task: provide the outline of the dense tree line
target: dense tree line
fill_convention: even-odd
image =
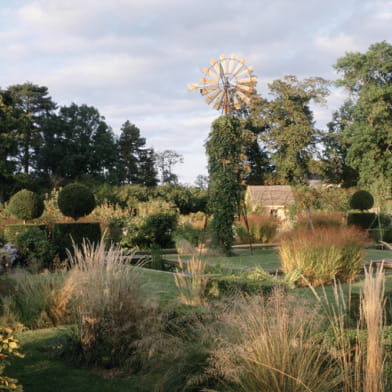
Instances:
[[[23,83],[0,90],[0,170],[1,192],[0,199],[4,199],[21,187],[38,188],[62,185],[69,181],[89,181],[97,184],[106,182],[113,185],[130,184],[137,184],[145,186],[154,186],[158,184],[158,170],[156,166],[156,154],[153,149],[146,147],[146,139],[141,137],[139,128],[127,121],[123,124],[118,138],[96,108],[84,104],[80,105],[73,103],[68,106],[58,107],[49,94],[48,88],[30,83]]]

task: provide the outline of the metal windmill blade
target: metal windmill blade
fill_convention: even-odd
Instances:
[[[248,67],[245,65],[246,61],[243,57],[240,61],[234,53],[229,58],[221,54],[218,61],[214,59],[210,60],[210,66],[203,68],[204,77],[199,80],[200,85],[193,83],[188,84],[188,91],[194,91],[199,90],[202,96],[206,96],[205,102],[209,104],[213,104],[213,108],[219,110],[226,114],[235,109],[241,109],[243,103],[249,103],[249,97],[255,90],[257,79],[253,72],[253,67]]]

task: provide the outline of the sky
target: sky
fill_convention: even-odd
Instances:
[[[28,82],[48,87],[50,95],[59,105],[86,104],[97,108],[116,135],[120,134],[121,125],[127,120],[136,125],[147,142],[157,152],[173,150],[182,155],[185,161],[173,168],[182,184],[192,184],[198,175],[207,175],[207,159],[204,146],[213,121],[221,114],[206,104],[198,92],[187,92],[187,83],[197,83],[211,59],[218,59],[221,54],[230,55],[234,53],[240,58],[245,58],[258,78],[257,91],[268,99],[268,83],[289,74],[294,75],[301,79],[317,75],[332,81],[338,78],[333,67],[337,60],[348,52],[366,52],[371,44],[382,41],[392,42],[392,0],[129,0],[0,0],[0,88],[6,88],[11,85]],[[344,91],[332,87],[327,106],[313,108],[317,126],[322,129],[345,98]]]

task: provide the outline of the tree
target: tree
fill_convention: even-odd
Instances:
[[[332,121],[327,124],[327,132],[322,133],[321,140],[325,148],[320,158],[322,163],[321,172],[322,170],[322,175],[329,183],[340,184],[344,187],[350,187],[355,186],[358,181],[359,175],[358,171],[351,167],[347,161],[347,151],[350,145],[345,141],[344,134],[345,128],[352,122],[354,105],[352,101],[348,100],[343,104],[341,108],[334,113]]]
[[[235,216],[238,212],[240,208],[242,197],[242,188],[241,183],[244,176],[244,161],[243,148],[244,146],[242,128],[240,120],[232,115],[223,115],[213,122],[211,131],[206,144],[208,159],[209,183],[209,212],[214,216],[211,223],[212,237],[212,246],[226,253],[230,252],[233,242],[233,232],[232,228]]]
[[[106,123],[97,109],[84,104],[80,106],[73,103],[68,107],[61,107],[58,115],[53,115],[46,121],[43,134],[43,146],[41,150],[39,165],[41,171],[47,174],[69,179],[79,179],[86,176],[103,180],[116,178],[116,170],[118,166],[118,153],[112,130]]]
[[[208,184],[209,180],[208,176],[199,174],[196,178],[195,180],[195,184],[196,188],[197,188],[201,190],[207,190],[208,188]]]
[[[171,184],[173,185],[178,184],[178,176],[173,173],[173,167],[179,163],[183,163],[183,156],[175,151],[169,150],[164,150],[166,151],[156,153],[155,155],[156,163],[157,167],[160,174],[160,178],[161,184]]]
[[[31,168],[35,168],[35,160],[42,143],[42,135],[41,128],[43,123],[57,107],[48,94],[48,87],[40,86],[30,83],[25,83],[7,87],[6,93],[9,97],[10,103],[14,110],[17,119],[16,130],[18,137],[18,164],[23,171],[27,174]]]
[[[153,148],[149,148],[145,149],[140,149],[138,153],[139,157],[138,156],[139,161],[138,170],[138,177],[136,181],[137,184],[143,185],[148,187],[152,187],[158,185],[157,172],[155,166],[155,154]]]
[[[392,183],[392,51],[392,46],[384,41],[370,46],[366,53],[348,53],[337,61],[335,68],[342,77],[337,81],[337,85],[344,87],[349,91],[353,104],[352,119],[343,130],[344,141],[347,145],[347,163],[359,173],[359,185],[366,188],[371,188],[372,184],[382,178],[388,185],[390,190]]]
[[[264,127],[264,134],[260,137],[266,144],[270,152],[272,162],[275,167],[276,173],[281,182],[290,183],[303,183],[309,174],[309,166],[312,156],[316,131],[313,119],[313,114],[309,106],[311,102],[318,103],[323,103],[328,93],[327,83],[324,79],[316,77],[299,81],[296,76],[289,75],[280,80],[276,80],[268,86],[274,100],[261,102],[258,110],[259,114],[258,126]]]
[[[16,168],[16,163],[15,159],[17,155],[17,150],[18,136],[16,131],[17,127],[17,119],[15,111],[13,107],[9,105],[10,101],[5,91],[0,90],[0,176],[3,177],[12,175]]]
[[[120,160],[124,173],[124,181],[129,184],[139,184],[149,186],[155,186],[157,183],[157,174],[154,165],[154,153],[152,149],[144,148],[146,143],[146,139],[140,136],[140,130],[134,125],[127,120],[122,126],[120,137],[118,141]]]

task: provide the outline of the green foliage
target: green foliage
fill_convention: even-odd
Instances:
[[[19,353],[19,341],[14,337],[14,333],[12,329],[0,326],[0,391],[7,391],[22,392],[23,390],[22,386],[18,385],[18,381],[15,379],[7,377],[2,375],[5,367],[9,363],[8,358],[13,357],[23,357],[23,355]]]
[[[359,213],[349,213],[347,217],[347,224],[350,225],[354,225],[366,230],[374,228],[377,224],[377,218],[375,213],[363,212]]]
[[[143,249],[147,249],[154,245],[158,245],[162,248],[169,248],[174,246],[173,237],[178,221],[178,217],[176,213],[170,212],[158,212],[145,216],[141,216],[133,218],[127,228],[125,229],[126,233],[123,238],[122,243],[124,246],[131,247],[137,247]]]
[[[45,122],[54,112],[56,105],[48,94],[48,88],[44,86],[39,86],[28,82],[26,83],[9,86],[6,91],[10,106],[15,110],[16,120],[14,132],[17,136],[17,144],[18,152],[17,156],[18,166],[22,169],[25,174],[29,174],[30,167],[36,167],[38,158],[37,153],[40,149],[42,142],[42,129]],[[55,160],[59,157],[56,156]]]
[[[390,124],[392,120],[392,113],[390,109],[390,103],[392,99],[391,77],[392,67],[392,45],[384,41],[370,46],[366,53],[348,53],[337,61],[335,68],[342,77],[337,81],[338,85],[348,89],[353,102],[349,120],[344,125],[342,133],[343,139],[347,147],[347,164],[359,173],[359,185],[369,188],[382,177],[384,183],[391,187],[392,181],[391,136]]]
[[[99,223],[93,222],[87,222],[83,223],[56,223],[53,228],[53,235],[52,240],[54,249],[59,255],[62,260],[66,258],[68,250],[72,252],[73,244],[80,246],[86,240],[94,244],[99,242],[101,238],[101,231]]]
[[[242,161],[244,144],[242,130],[240,121],[236,118],[230,115],[223,115],[213,122],[211,131],[206,146],[209,161],[208,165],[209,173],[209,211],[213,216],[211,224],[211,229],[212,239],[211,246],[226,253],[230,252],[234,240],[233,225],[235,215],[239,210],[243,196],[241,181],[245,174],[245,168]]]
[[[10,224],[12,225],[7,225],[4,230],[4,236],[7,242],[12,242],[10,243],[16,244],[17,238],[17,236],[25,231],[29,231],[31,229],[37,228],[44,231],[47,231],[47,227],[45,225],[27,224]]]
[[[358,190],[351,196],[350,203],[350,207],[353,209],[357,209],[362,211],[367,210],[373,207],[374,203],[374,201],[373,197],[370,192],[369,192],[365,190]]]
[[[313,286],[330,283],[335,278],[342,282],[351,282],[356,276],[361,266],[361,262],[364,256],[364,247],[368,240],[366,233],[354,227],[347,228],[348,227],[329,227],[310,230],[296,230],[282,235],[280,239],[280,244],[279,253],[283,269],[286,274],[296,270],[300,272]],[[299,280],[298,284],[307,284],[307,282]]]
[[[270,294],[277,285],[276,283],[271,280],[261,279],[252,279],[246,276],[231,275],[227,276],[223,275],[224,276],[210,276],[205,289],[205,296],[209,298],[221,298],[227,296],[236,296],[244,294],[251,295],[261,295],[266,296]]]
[[[48,236],[45,226],[33,226],[31,225],[17,235],[15,244],[19,250],[22,257],[22,265],[27,267],[31,272],[38,272],[44,268],[48,268],[51,266],[51,262],[54,256],[54,250]]]
[[[118,142],[121,168],[124,172],[122,182],[130,184],[139,184],[147,186],[153,186],[157,185],[157,174],[154,165],[154,153],[152,149],[148,149],[144,147],[146,143],[146,139],[141,137],[139,128],[127,121],[121,126],[121,133]]]
[[[79,182],[83,179],[92,179],[99,182],[118,183],[118,175],[117,171],[118,161],[118,153],[114,133],[96,108],[84,104],[79,106],[73,102],[70,106],[62,106],[57,115],[52,115],[45,123],[43,129],[43,145],[40,151],[38,163],[38,168],[44,173],[51,173],[53,178],[64,178]]]
[[[23,189],[12,196],[8,204],[8,208],[12,215],[19,219],[25,220],[29,220],[37,218],[41,216],[44,209],[44,205],[43,201],[37,194],[26,189]]]
[[[187,240],[193,247],[195,247],[199,245],[202,235],[203,230],[202,229],[193,227],[190,223],[185,223],[180,225],[176,228],[175,235],[176,239],[178,238]]]
[[[63,188],[60,192],[58,196],[58,205],[61,211],[65,216],[69,216],[76,220],[77,220],[81,217],[85,216],[92,212],[96,205],[95,197],[94,196],[90,189],[83,185],[79,184],[69,184]]]
[[[323,103],[328,94],[327,81],[319,77],[311,78],[300,81],[294,75],[289,75],[280,80],[276,80],[268,86],[275,99],[269,102],[265,100],[260,106],[258,124],[264,128],[261,138],[267,145],[271,154],[271,159],[276,171],[278,181],[285,183],[304,183],[309,171],[309,166],[312,155],[312,147],[315,141],[315,132],[313,114],[310,108],[310,102]]]

